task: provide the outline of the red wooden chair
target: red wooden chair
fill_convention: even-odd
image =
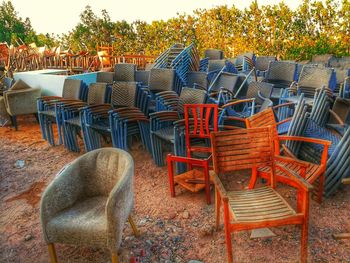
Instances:
[[[269,108],[250,117],[245,120],[247,128],[266,127],[269,125],[273,126],[275,130],[275,134],[277,142],[275,146],[275,153],[281,156],[280,147],[283,147],[284,155],[298,160],[300,166],[295,166],[291,163],[287,164],[288,168],[298,173],[300,172],[302,177],[307,180],[310,184],[314,184],[318,178],[317,195],[317,200],[320,204],[322,201],[323,192],[327,160],[328,158],[328,148],[332,143],[329,141],[319,139],[294,136],[279,136],[277,133],[277,125],[280,123],[276,123],[273,110]],[[287,148],[285,144],[282,145],[281,141],[297,141],[320,144],[323,145],[323,151],[321,160],[319,164],[309,162],[300,160]],[[253,188],[258,176],[268,180],[270,177],[271,169],[267,166],[258,168],[257,176],[253,177],[251,182]],[[282,171],[276,171],[276,177],[278,182],[288,183],[290,181],[285,179],[289,177]]]
[[[167,158],[168,166],[168,172],[171,196],[175,198],[175,184],[177,184],[192,192],[197,192],[205,188],[207,204],[210,204],[210,187],[209,168],[209,164],[211,157],[211,146],[193,145],[193,139],[199,139],[206,140],[210,139],[210,133],[218,131],[218,105],[214,104],[185,104],[184,108],[185,126],[185,136],[187,157],[173,156],[175,155],[168,154]],[[188,168],[187,172],[178,175],[174,175],[173,163],[175,162],[186,163]],[[192,157],[194,153],[206,153],[210,156],[202,159]]]
[[[228,262],[232,263],[233,259],[231,237],[231,232],[268,227],[272,227],[288,225],[301,225],[302,229],[301,244],[301,262],[306,262],[307,258],[308,228],[309,200],[309,192],[312,186],[299,175],[285,166],[284,163],[292,163],[298,166],[298,162],[293,159],[274,155],[274,131],[272,127],[268,127],[247,129],[238,129],[227,131],[211,133],[212,155],[214,171],[210,174],[215,184],[216,210],[216,225],[218,229],[220,222],[220,207],[223,202],[224,216],[224,225],[227,249]],[[262,166],[269,166],[273,172],[269,181],[270,185],[258,188],[238,191],[230,191],[225,188],[218,175],[231,176],[227,173],[234,171],[247,169],[251,169],[253,177],[257,172],[257,169]],[[276,181],[275,170],[282,170],[288,177],[286,180],[294,185],[297,189],[297,210],[293,209],[278,193],[275,189],[276,185]],[[276,160],[280,161],[278,164]]]

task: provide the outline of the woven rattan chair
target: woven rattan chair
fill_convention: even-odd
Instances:
[[[104,248],[108,248],[112,254],[112,263],[118,262],[117,254],[121,243],[124,223],[128,220],[136,237],[138,232],[130,214],[133,208],[134,198],[133,184],[134,170],[134,163],[132,157],[126,152],[120,149],[104,148],[87,153],[77,159],[61,170],[42,195],[40,212],[41,222],[44,238],[48,246],[52,263],[56,263],[57,259],[54,244],[56,243],[91,246]]]
[[[334,73],[333,69],[329,68],[321,68],[313,66],[304,65],[299,76],[298,82],[293,85],[289,88],[289,96],[282,99],[284,100],[296,103],[299,101],[301,93],[303,93],[305,99],[308,104],[312,104],[315,94],[317,90],[325,89],[329,97],[333,97],[333,93],[330,87],[331,80]]]
[[[273,61],[271,62],[270,62],[264,79],[263,82],[267,82],[273,84],[274,88],[271,99],[275,100],[279,100],[281,93],[281,89],[289,88],[295,79],[296,74],[297,70],[297,64],[293,62],[283,61]]]
[[[0,99],[0,103],[4,103],[0,107],[5,106],[6,111],[8,115],[11,119],[12,123],[16,130],[18,129],[16,116],[21,115],[34,114],[37,118],[37,112],[38,112],[37,108],[36,103],[37,98],[41,95],[41,88],[32,88],[22,80],[18,80],[8,89],[3,93],[3,99]]]
[[[276,57],[274,56],[260,56],[256,58],[255,65],[257,76],[265,77],[265,75],[268,69],[270,61],[276,61]]]
[[[189,72],[187,78],[187,86],[190,87],[197,88],[205,90],[209,89],[208,88],[208,79],[207,74],[206,72],[198,71],[191,71],[193,72]]]
[[[141,83],[142,86],[144,87],[148,87],[149,85],[150,71],[148,70],[139,70],[135,72],[135,81]]]
[[[287,163],[291,163],[298,164],[292,159],[274,156],[274,131],[271,126],[270,128],[241,129],[235,129],[230,131],[216,132],[211,133],[212,152],[214,169],[211,175],[215,184],[216,210],[216,226],[219,227],[220,221],[220,208],[223,204],[224,216],[224,223],[227,257],[229,263],[233,263],[233,255],[231,233],[237,231],[248,230],[266,227],[272,227],[290,225],[300,225],[302,230],[301,243],[301,262],[307,262],[308,228],[309,206],[309,191],[313,187],[299,175],[287,168],[284,164],[276,163],[276,159]],[[268,165],[272,170],[269,186],[259,188],[237,191],[231,191],[224,186],[219,176],[224,176],[228,178],[232,176],[231,172],[247,169],[251,169],[253,178],[255,176],[259,167]],[[288,176],[287,180],[294,184],[298,192],[297,197],[297,209],[292,208],[287,202],[276,190],[276,183],[275,170],[281,170]]]
[[[59,138],[59,144],[62,144],[62,132],[61,128],[62,124],[61,116],[59,115],[59,111],[56,110],[56,106],[61,102],[67,102],[71,100],[80,100],[83,93],[82,81],[77,79],[70,79],[66,78],[64,82],[63,88],[62,97],[56,96],[44,96],[39,98],[37,103],[38,111],[38,115],[43,139],[47,140],[51,145],[55,145],[54,135],[53,130],[52,123],[56,121]]]

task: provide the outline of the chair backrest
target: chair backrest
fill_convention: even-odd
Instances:
[[[268,68],[270,60],[271,61],[276,61],[276,57],[274,56],[260,56],[256,58],[255,65],[256,69],[262,71],[266,71]]]
[[[190,156],[191,150],[191,139],[193,138],[210,139],[210,133],[218,131],[218,104],[185,104],[184,108],[185,126],[185,132],[187,152],[188,156]],[[202,150],[210,152],[210,148],[205,149],[205,147],[202,147]]]
[[[64,81],[62,96],[63,98],[68,99],[79,99],[81,94],[82,81],[77,79],[72,79],[66,78]]]
[[[71,166],[80,169],[80,177],[81,175],[85,194],[88,196],[104,196],[108,197],[110,193],[116,184],[123,181],[125,177],[133,176],[133,173],[125,173],[125,170],[131,169],[133,172],[133,167],[134,165],[133,160],[130,154],[120,149],[112,148],[101,148],[87,153],[80,157],[75,161],[73,162]],[[130,193],[130,198],[132,198],[133,193]],[[133,180],[127,180],[130,184]]]
[[[206,49],[204,53],[204,57],[207,58],[209,58],[209,60],[219,60],[223,59],[224,55],[222,50],[214,49]]]
[[[201,104],[205,103],[206,97],[206,92],[203,90],[196,89],[184,87],[181,91],[180,98],[181,101],[185,104]]]
[[[194,84],[198,84],[201,87],[207,89],[208,87],[208,82],[207,73],[202,71],[191,71],[193,72],[189,72],[187,76],[187,86],[190,87],[194,87]]]
[[[221,59],[217,60],[209,60],[208,65],[208,72],[220,70],[224,67],[225,67],[226,63],[226,60],[224,59]]]
[[[119,82],[114,82],[112,86],[111,99],[111,105],[116,106],[135,107],[136,103],[137,87],[137,83],[135,82],[131,82],[117,81]]]
[[[324,54],[320,55],[313,55],[311,60],[313,63],[322,64],[328,66],[331,59],[332,59],[333,55],[331,54]]]
[[[214,171],[218,174],[239,170],[255,168],[261,166],[272,166],[274,154],[274,132],[272,127],[258,127],[260,128],[242,129],[235,129],[227,131],[215,132],[211,133],[212,156],[213,158]]]
[[[101,104],[105,103],[106,96],[107,84],[105,83],[91,83],[89,86],[88,90],[88,94],[87,103],[91,105],[92,104]]]
[[[142,85],[147,86],[149,85],[150,71],[148,70],[137,70],[135,73],[135,81],[138,82],[142,83]]]
[[[326,87],[326,89],[329,89],[330,80],[331,80],[333,72],[333,69],[329,68],[321,68],[312,66],[304,65],[300,73],[298,83],[298,91],[304,93],[305,97],[313,97],[317,89],[321,89],[322,87]]]
[[[276,126],[276,121],[274,113],[272,108],[268,108],[255,114],[247,118],[246,119],[246,124],[247,128],[254,128],[272,126]]]
[[[149,89],[152,91],[171,91],[174,89],[175,71],[174,69],[156,68],[152,68],[150,72],[149,83]]]
[[[226,72],[221,72],[220,74],[210,86],[209,88],[210,92],[217,91],[221,88],[224,88],[230,91],[234,92],[236,87],[239,80],[239,76],[235,74]]]
[[[127,63],[121,63],[119,64],[115,64],[114,71],[115,82],[116,81],[121,81],[134,82],[135,80],[136,65],[135,64]]]
[[[345,99],[337,97],[335,101],[332,109],[341,119],[344,123],[350,124],[350,99]],[[329,121],[329,123],[338,123],[331,114],[330,116]]]
[[[272,85],[268,83],[252,81],[248,84],[247,95],[246,93],[246,98],[255,98],[259,100],[259,98],[258,94],[260,93],[260,95],[266,98],[270,98],[272,93],[273,87]]]
[[[297,64],[295,62],[281,61],[271,61],[269,64],[265,80],[266,78],[267,82],[276,83],[283,82],[290,83],[294,81],[294,79],[296,72],[297,68]]]
[[[114,77],[114,73],[112,72],[97,72],[96,78],[96,82],[101,83],[113,83]]]

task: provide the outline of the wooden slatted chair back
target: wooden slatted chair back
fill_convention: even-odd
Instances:
[[[185,136],[187,151],[189,153],[193,151],[194,147],[191,147],[191,139],[194,138],[206,139],[210,139],[211,132],[218,132],[218,104],[184,104],[185,130]],[[197,150],[207,152],[211,151],[211,147],[199,147],[202,149],[196,148]]]
[[[268,108],[264,110],[257,113],[250,117],[245,119],[246,125],[247,128],[251,128],[266,127],[270,126],[273,127],[274,135],[275,140],[278,140],[278,136],[277,123],[276,121],[274,112],[272,108]],[[275,150],[276,154],[280,153],[279,145],[278,141],[275,141]]]
[[[216,174],[219,174],[233,171],[247,169],[251,169],[255,170],[257,167],[264,166],[268,166],[272,167],[274,154],[274,133],[273,129],[270,125],[269,127],[263,127],[247,129],[238,129],[227,131],[215,132],[211,133],[211,137],[212,151],[214,170]]]

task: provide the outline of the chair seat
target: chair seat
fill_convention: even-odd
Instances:
[[[73,125],[81,127],[81,121],[79,116],[66,120],[65,121],[65,122],[70,124]]]
[[[293,209],[275,190],[270,187],[263,187],[257,189],[238,191],[232,191],[227,193],[229,200],[229,204],[234,216],[233,217],[234,223],[249,222],[258,222],[263,221],[276,220],[290,217],[296,215],[295,211]]]
[[[320,172],[320,165],[312,163],[309,163],[309,165],[307,169],[306,168],[305,178],[309,183],[313,183],[318,176]],[[300,170],[300,167],[295,164],[289,163],[283,163],[283,167],[284,166],[293,171],[299,174]],[[258,172],[264,174],[262,175],[266,175],[264,177],[270,176],[271,170],[270,166],[266,166],[258,168]],[[288,176],[285,172],[278,169],[276,169],[276,175],[279,176],[286,177],[288,178]],[[278,161],[277,161],[277,163],[282,163]],[[277,178],[278,181],[278,176]]]
[[[164,140],[174,143],[174,127],[172,126],[170,127],[168,127],[160,129],[154,132],[154,134]]]
[[[47,223],[47,237],[54,237],[54,240],[49,241],[53,243],[76,243],[99,246],[106,246],[107,242],[107,220],[105,212],[105,208],[107,200],[107,197],[101,196],[86,199],[73,205],[72,207],[66,209],[59,213]]]

